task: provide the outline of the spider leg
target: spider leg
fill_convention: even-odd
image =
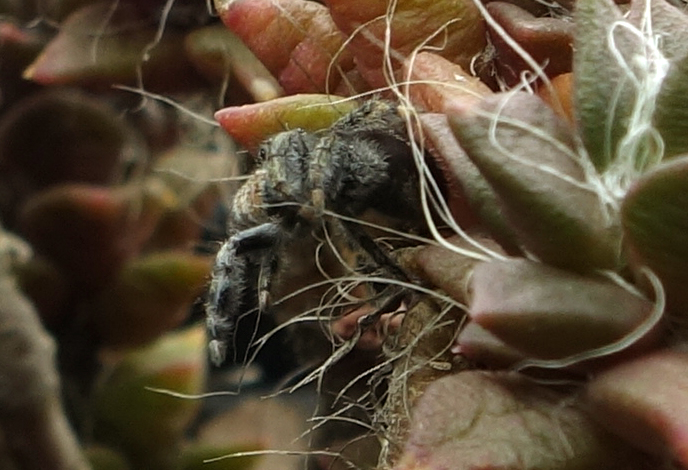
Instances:
[[[389,276],[394,279],[401,281],[410,282],[409,277],[399,266],[370,236],[362,227],[354,222],[342,219],[341,223],[351,236],[354,241],[370,256],[374,263],[384,271]]]
[[[237,254],[241,255],[248,252],[271,249],[277,244],[281,230],[279,224],[272,222],[267,222],[260,225],[243,230],[232,237],[231,240],[234,244]]]
[[[382,315],[386,313],[391,313],[397,311],[402,305],[404,301],[408,298],[409,294],[406,290],[399,288],[394,288],[390,294],[386,298],[383,304],[373,312],[362,317],[358,321],[358,326],[361,332],[363,332],[373,325],[377,323]]]
[[[376,294],[362,302],[362,304],[375,305],[375,310],[360,317],[357,322],[356,331],[352,339],[352,344],[357,343],[361,336],[374,325],[378,324],[383,315],[398,312],[402,304],[412,305],[415,301],[413,290],[402,286],[396,283],[389,283],[381,287],[377,287]],[[376,267],[382,271],[382,275],[390,279],[409,283],[413,282],[407,274],[385,250],[375,242],[371,236],[358,224],[344,220],[337,221],[353,243],[357,244],[362,251],[366,253]]]
[[[270,302],[270,293],[273,276],[277,266],[277,257],[273,255],[267,256],[268,255],[262,257],[259,270],[257,286],[258,292],[258,305],[259,313],[265,312]]]
[[[279,241],[280,226],[272,221],[237,233],[222,245],[217,255],[209,288],[206,309],[206,322],[211,338],[209,345],[211,359],[215,365],[220,365],[226,358],[229,340],[233,335],[237,321],[243,315],[258,306],[261,310],[266,307],[272,274],[275,263],[269,253]]]

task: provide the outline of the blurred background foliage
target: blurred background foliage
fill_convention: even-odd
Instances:
[[[344,468],[351,462],[363,468],[669,469],[688,468],[686,317],[688,132],[687,100],[688,22],[681,2],[584,0],[573,2],[437,0],[373,1],[203,0],[0,0],[0,217],[2,222],[0,326],[8,339],[0,348],[0,465],[9,469],[95,469],[296,468],[304,450],[315,450],[312,468]],[[387,398],[375,420],[383,439],[365,433],[355,441],[333,439],[309,449],[299,438],[308,426],[302,397],[249,401],[218,413],[220,398],[196,399],[204,391],[236,387],[231,368],[209,374],[203,321],[203,294],[219,241],[225,238],[224,217],[231,195],[254,164],[246,155],[264,138],[286,128],[323,129],[355,105],[337,98],[361,95],[402,100],[409,110],[413,130],[423,132],[428,164],[437,168],[447,215],[483,247],[453,235],[444,246],[419,247],[405,255],[404,265],[421,284],[462,304],[464,312],[449,308],[430,295],[407,312],[392,341],[376,343],[376,353],[391,364]],[[278,354],[265,353],[262,369],[243,369],[244,384],[279,379],[295,364],[278,340]],[[238,451],[242,456],[202,463]],[[271,448],[295,455],[262,454]],[[341,369],[343,378],[359,373]]]

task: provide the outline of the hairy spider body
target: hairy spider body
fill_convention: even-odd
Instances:
[[[310,268],[301,266],[303,258],[313,260],[318,242],[324,231],[337,234],[337,251],[352,253],[362,251],[373,264],[389,276],[406,280],[406,275],[360,225],[347,219],[360,218],[372,212],[383,217],[385,225],[408,230],[419,227],[422,220],[416,167],[407,140],[406,125],[394,104],[380,100],[370,100],[323,131],[311,133],[298,129],[280,133],[265,141],[259,151],[257,168],[234,197],[229,226],[229,238],[218,252],[211,280],[206,311],[208,327],[212,338],[210,345],[212,359],[217,364],[223,362],[235,322],[247,312],[266,310],[274,291],[280,291],[275,283],[296,290],[298,277],[306,284],[306,271],[315,269],[315,263],[306,263]],[[358,268],[359,258],[354,255],[344,260],[350,270]],[[325,215],[326,210],[344,216],[342,220]]]

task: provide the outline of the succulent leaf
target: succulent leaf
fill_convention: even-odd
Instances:
[[[453,350],[459,354],[481,365],[497,369],[507,369],[523,361],[528,358],[524,353],[506,343],[474,321],[469,321],[461,330],[457,338]]]
[[[95,298],[89,310],[101,338],[106,345],[119,347],[139,345],[151,341],[170,329],[182,323],[189,315],[191,303],[200,295],[207,281],[207,276],[210,269],[210,261],[207,257],[174,251],[155,253],[132,260],[125,265],[114,282]]]
[[[27,201],[19,218],[19,224],[23,232],[39,253],[53,261],[67,277],[86,287],[93,288],[100,287],[115,275],[124,262],[139,253],[145,240],[150,236],[167,206],[169,196],[164,189],[158,191],[145,185],[122,186],[115,189],[85,184],[66,184],[49,189],[39,193]]]
[[[627,131],[629,114],[636,98],[636,93],[630,81],[628,64],[632,63],[632,57],[638,51],[643,50],[643,45],[638,37],[631,33],[623,24],[627,24],[618,8],[612,0],[579,0],[577,4],[575,16],[576,31],[574,47],[573,69],[575,80],[575,107],[578,127],[592,162],[600,170],[604,170],[616,157],[617,146]]]
[[[665,78],[658,96],[654,116],[654,124],[664,143],[664,158],[670,158],[682,154],[688,153],[688,51],[685,56],[673,62]],[[688,31],[688,25],[685,30]]]
[[[389,86],[387,72],[393,73],[401,67],[400,61],[422,47],[430,48],[445,58],[468,70],[472,59],[482,51],[486,43],[485,28],[478,9],[471,0],[448,0],[441,2],[430,0],[402,0],[397,2],[360,0],[327,0],[326,2],[335,23],[348,37],[347,45],[355,57],[357,69],[372,88]],[[390,59],[393,71],[389,71],[386,61]]]
[[[523,93],[493,95],[483,99],[480,105],[466,109],[460,108],[449,114],[449,122],[458,140],[496,193],[506,216],[524,248],[548,264],[578,271],[585,271],[597,268],[615,268],[619,263],[620,237],[613,219],[589,179],[595,177],[580,154],[575,137],[568,126],[538,97]]]
[[[335,121],[356,107],[356,103],[352,101],[341,102],[337,96],[319,94],[303,94],[279,98],[266,102],[226,108],[216,111],[215,118],[230,135],[238,142],[250,150],[255,150],[260,143],[269,136],[287,129],[301,128],[308,131],[318,130],[329,126]]]
[[[120,5],[113,14],[110,3],[103,2],[88,5],[72,13],[62,25],[59,32],[30,66],[24,72],[24,78],[45,85],[109,85],[115,83],[135,84],[142,74],[147,89],[153,87],[164,90],[169,90],[187,87],[191,84],[198,84],[198,76],[189,62],[179,51],[183,49],[184,36],[172,30],[163,35],[159,42],[155,42],[157,27],[149,22],[134,5],[127,3]]]
[[[93,407],[95,421],[94,432],[104,441],[123,450],[129,458],[142,468],[171,468],[170,463],[176,461],[184,432],[196,414],[200,405],[199,401],[166,395],[150,389],[159,389],[184,394],[201,394],[205,379],[207,353],[204,326],[197,325],[185,330],[169,334],[144,347],[127,351],[108,373],[95,392]]]
[[[408,92],[414,105],[427,112],[444,113],[451,101],[465,103],[477,100],[484,96],[492,93],[489,87],[476,77],[467,72],[460,65],[456,64],[437,54],[430,52],[421,52],[404,61],[402,70],[404,78],[409,80]]]
[[[349,52],[342,48],[346,38],[336,27],[326,7],[317,3],[303,0],[214,0],[219,14],[226,26],[244,41],[253,52],[278,80],[288,94],[303,93],[321,93],[335,89],[345,73],[353,68],[353,59]]]
[[[472,320],[512,347],[532,357],[540,359],[563,359],[614,343],[632,332],[648,318],[653,306],[651,302],[607,280],[579,275],[523,259],[514,258],[510,260],[486,262],[476,266],[472,279],[473,297],[469,311]]]
[[[571,71],[572,49],[574,24],[563,19],[551,17],[537,17],[524,9],[519,5],[501,1],[487,3],[486,8],[498,24],[502,27],[512,40],[516,41],[531,57],[537,64],[543,64],[543,72],[550,77]],[[497,51],[495,65],[501,76],[509,85],[517,85],[522,79],[522,72],[530,69],[521,56],[509,45],[505,42],[504,38],[493,30],[489,29],[491,41]]]
[[[686,286],[688,282],[688,243],[688,217],[688,156],[682,156],[658,166],[638,179],[622,203],[621,216],[630,262],[637,267],[647,266],[659,277],[665,290],[669,309],[675,314],[688,315]]]
[[[437,470],[450,468],[456,470],[499,469],[539,470],[586,470],[590,469],[633,470],[644,468],[641,455],[597,426],[574,402],[517,374],[465,371],[445,377],[430,384],[414,410],[408,439],[403,453],[393,470]]]
[[[256,101],[266,101],[285,94],[277,81],[267,69],[238,37],[222,25],[213,25],[195,30],[185,37],[185,49],[190,60],[199,72],[215,83],[223,83],[232,73]]]
[[[672,62],[679,59],[688,54],[688,17],[683,10],[676,7],[665,0],[631,0],[630,9],[627,16],[628,21],[638,27],[644,22],[650,21],[653,33],[657,36],[657,45],[664,56]]]
[[[688,353],[684,350],[667,350],[648,355],[609,370],[596,377],[588,384],[585,396],[587,404],[591,408],[592,414],[602,425],[631,442],[637,447],[665,458],[670,455],[684,468],[688,467],[688,373]]]

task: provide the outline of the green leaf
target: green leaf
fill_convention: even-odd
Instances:
[[[635,92],[623,64],[631,64],[633,56],[643,48],[639,38],[619,24],[626,23],[621,13],[612,0],[579,0],[577,4],[575,16],[576,32],[574,47],[573,69],[575,80],[575,107],[578,127],[591,159],[598,170],[603,170],[615,159],[618,141],[626,134],[629,116],[635,97]],[[610,41],[615,48],[617,56],[610,47]]]
[[[182,323],[189,315],[192,302],[201,294],[211,268],[211,263],[208,257],[177,251],[167,251],[151,254],[131,260],[123,267],[115,281],[94,299],[89,309],[100,337],[105,344],[119,347],[143,344],[156,338],[166,331]]]
[[[688,54],[688,17],[683,10],[676,7],[664,0],[633,0],[627,17],[628,21],[638,27],[646,20],[647,2],[649,2],[651,27],[653,34],[657,36],[659,48],[664,56],[671,61],[678,59]]]
[[[576,139],[569,127],[540,98],[524,93],[494,95],[486,98],[477,106],[450,111],[449,122],[460,143],[496,193],[507,219],[518,236],[523,247],[546,263],[563,268],[584,271],[600,268],[615,268],[619,263],[618,256],[620,241],[618,230],[589,179],[592,170],[585,168],[586,162],[580,155]]]
[[[664,159],[688,152],[688,54],[672,64],[663,82],[662,87],[657,97],[654,119],[655,126],[664,140]]]
[[[647,266],[660,278],[665,290],[669,307],[673,312],[688,315],[688,293],[686,289],[688,282],[688,186],[688,156],[682,156],[658,166],[638,179],[628,192],[621,209],[621,216],[630,262],[637,267]]]
[[[169,464],[177,460],[184,432],[195,416],[200,406],[200,401],[167,395],[150,389],[159,389],[184,394],[197,394],[202,392],[205,380],[207,351],[204,325],[197,325],[185,330],[169,334],[148,346],[127,351],[116,364],[108,364],[93,398],[94,433],[104,442],[124,451],[136,468],[172,468]]]
[[[339,97],[322,94],[302,94],[283,97],[260,103],[224,108],[216,112],[215,118],[232,138],[250,150],[254,150],[266,138],[276,133],[289,129],[302,128],[308,131],[312,131],[327,128],[340,118],[352,110],[357,106],[357,102],[349,100],[341,102]]]

